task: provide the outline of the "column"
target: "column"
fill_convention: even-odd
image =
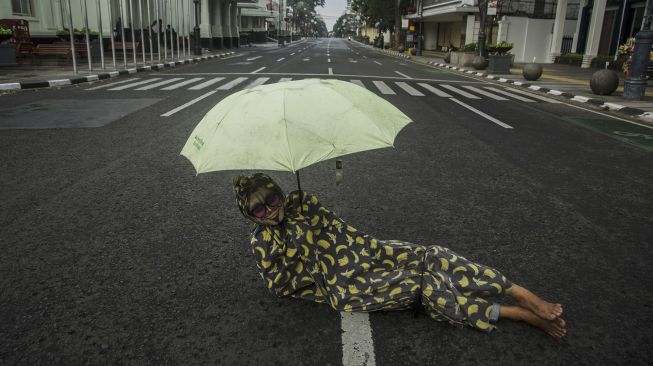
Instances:
[[[209,0],[201,0],[200,6],[200,22],[199,26],[200,30],[200,39],[211,39],[211,20],[210,15]],[[194,14],[193,16],[193,25],[194,23]]]
[[[229,26],[229,0],[221,0],[220,3],[221,18],[222,32],[222,42],[224,47],[231,47],[230,31]]]
[[[555,18],[551,45],[549,55],[549,61],[554,62],[556,57],[561,55],[561,51],[562,41],[567,8],[567,0],[558,0],[556,10],[556,14]]]
[[[502,41],[507,41],[508,37],[509,21],[508,21],[506,16],[502,16],[501,20],[498,21],[497,43],[504,42]]]
[[[474,36],[474,32],[475,20],[476,17],[473,13],[472,15],[468,15],[466,19],[466,31],[465,44],[473,43],[477,40]]]
[[[223,37],[222,26],[223,22],[222,17],[223,12],[222,8],[222,4],[225,0],[211,0],[211,17],[212,21],[211,26],[211,33],[214,47],[219,49],[223,48],[223,44],[222,35]]]
[[[231,3],[230,15],[231,21],[231,32],[233,41],[232,42],[234,47],[239,47],[239,12],[236,0]]]
[[[595,0],[593,5],[592,12],[588,34],[588,38],[581,66],[581,68],[589,68],[593,58],[597,56],[603,22],[606,4],[606,0]]]
[[[577,47],[579,34],[580,30],[581,18],[582,17],[583,9],[587,4],[587,0],[580,0],[577,17],[575,32],[573,36],[572,50],[574,53]]]

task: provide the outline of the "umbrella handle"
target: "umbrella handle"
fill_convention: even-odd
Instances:
[[[299,171],[300,170],[296,171],[296,177],[298,186],[300,205],[300,212],[303,216],[303,198],[300,181]]]

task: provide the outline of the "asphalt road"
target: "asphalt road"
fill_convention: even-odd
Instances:
[[[376,365],[500,364],[603,365],[653,363],[649,329],[653,328],[651,263],[653,228],[653,152],[613,135],[586,128],[587,123],[610,125],[624,122],[558,102],[513,92],[505,87],[390,57],[341,39],[317,39],[281,48],[241,48],[233,57],[88,84],[0,95],[0,187],[0,364],[123,364],[342,365],[343,361],[340,315],[325,305],[273,297],[266,290],[255,268],[247,237],[251,227],[236,208],[230,186],[231,171],[195,175],[192,165],[178,154],[195,125],[210,108],[226,96],[251,85],[312,77],[354,80],[390,101],[415,120],[398,135],[395,149],[375,150],[343,157],[345,181],[336,187],[333,161],[314,165],[302,171],[302,188],[312,192],[354,226],[377,237],[446,246],[478,262],[490,265],[547,299],[563,303],[569,336],[559,342],[524,324],[502,321],[491,335],[434,322],[425,315],[414,318],[411,312],[372,313],[369,317]],[[289,191],[296,187],[292,173],[271,173]]]

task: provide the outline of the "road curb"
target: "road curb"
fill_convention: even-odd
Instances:
[[[614,103],[607,102],[601,99],[597,98],[583,96],[548,88],[533,85],[527,82],[518,81],[480,72],[473,70],[469,70],[459,67],[449,65],[432,61],[417,61],[419,62],[458,71],[465,74],[476,76],[514,85],[530,91],[536,91],[547,94],[563,97],[572,101],[588,104],[592,105],[603,110],[607,110],[632,117],[644,120],[649,122],[653,122],[653,112],[649,112],[642,110]]]
[[[167,62],[154,65],[118,70],[99,74],[67,79],[61,79],[42,81],[35,81],[8,83],[0,84],[0,91],[7,91],[28,89],[56,87],[83,83],[113,78],[118,76],[132,74],[145,71],[158,70],[171,67],[175,67],[179,65],[194,63],[209,59],[222,58],[235,54],[235,52],[228,52],[226,53],[198,57],[176,61]]]
[[[474,70],[469,70],[459,67],[449,65],[432,61],[415,60],[410,55],[406,55],[395,51],[381,50],[376,50],[391,55],[400,57],[412,61],[458,71],[465,74],[481,77],[500,82],[517,86],[527,90],[531,92],[536,91],[550,95],[563,97],[571,101],[583,103],[591,105],[600,109],[614,112],[651,123],[653,123],[653,112],[650,112],[614,103],[607,102],[601,99],[588,97],[537,86],[528,83],[505,78],[494,75],[482,73]],[[372,45],[363,45],[370,48],[375,49]]]

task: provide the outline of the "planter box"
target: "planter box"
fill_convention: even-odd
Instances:
[[[16,66],[16,46],[13,44],[0,44],[0,66]]]
[[[473,60],[477,53],[473,52],[451,52],[450,55],[450,63],[454,65],[457,65],[463,67],[468,67],[473,65]]]
[[[488,57],[489,61],[487,69],[487,72],[491,74],[510,74],[510,68],[513,55],[489,55]]]

